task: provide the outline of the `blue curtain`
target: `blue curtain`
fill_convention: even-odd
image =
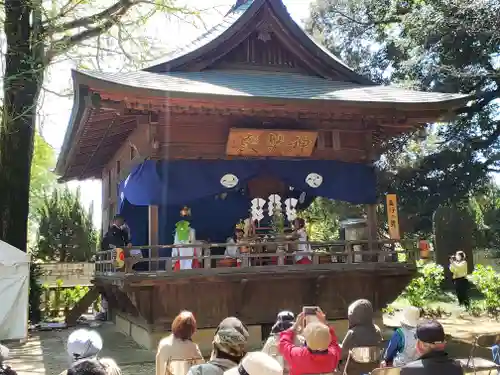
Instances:
[[[269,174],[282,180],[291,186],[310,195],[321,196],[332,199],[345,201],[355,204],[368,204],[376,202],[376,180],[374,167],[367,165],[326,160],[267,160],[198,160],[156,161],[148,160],[136,167],[125,181],[120,184],[120,197],[136,205],[156,205],[179,206],[224,192],[236,191],[244,187],[246,182],[260,174]],[[227,174],[234,174],[238,179],[238,184],[229,190],[221,184],[221,178]],[[324,181],[320,186],[313,188],[306,183],[306,177],[312,173],[320,175]]]
[[[196,229],[197,239],[223,243],[227,237],[232,235],[236,222],[249,216],[250,198],[247,194],[247,181],[261,174],[271,175],[279,178],[291,188],[282,198],[293,197],[298,198],[301,193],[306,193],[306,199],[297,209],[306,208],[316,196],[346,201],[356,204],[376,202],[376,183],[374,169],[370,166],[333,161],[317,160],[202,160],[156,161],[148,160],[136,167],[128,177],[119,185],[120,211],[131,230],[133,245],[146,245],[148,241],[148,205],[159,205],[159,240],[161,244],[172,244],[174,235],[175,223],[180,220],[180,210],[185,204],[191,208],[192,216],[190,220],[192,227]],[[311,173],[315,173],[323,177],[323,181],[316,189],[306,184],[306,177]],[[221,183],[221,178],[227,174],[234,174],[238,179],[237,185],[231,188],[224,187]],[[171,249],[162,249],[159,256],[170,256]]]

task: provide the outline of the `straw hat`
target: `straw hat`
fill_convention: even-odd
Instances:
[[[224,372],[224,375],[238,375],[242,374],[255,375],[282,375],[283,371],[282,367],[277,360],[267,354],[263,352],[250,352],[243,358],[238,366],[230,369]]]
[[[330,330],[328,326],[322,323],[318,322],[313,322],[308,324],[307,324],[304,330],[303,335],[305,339],[308,348],[313,351],[323,351],[327,350],[330,344],[331,340]]]
[[[405,325],[412,328],[416,327],[420,318],[420,309],[416,307],[412,306],[411,306],[404,308],[403,313],[401,320],[401,324]]]

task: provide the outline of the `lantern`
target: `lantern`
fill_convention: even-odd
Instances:
[[[429,259],[430,247],[429,242],[426,240],[420,240],[419,242],[420,258],[425,260],[428,259]]]

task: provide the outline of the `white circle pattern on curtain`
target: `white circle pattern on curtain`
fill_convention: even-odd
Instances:
[[[313,188],[317,188],[321,185],[323,181],[323,177],[320,175],[316,173],[312,173],[308,174],[305,180],[305,181],[309,186]]]
[[[221,185],[227,188],[233,188],[238,185],[239,180],[237,176],[233,174],[225,174],[221,179],[220,181]]]

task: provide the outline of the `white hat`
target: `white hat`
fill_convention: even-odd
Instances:
[[[412,306],[410,306],[403,309],[403,315],[402,313],[401,323],[407,326],[412,327],[416,327],[420,318],[420,309],[416,307]]]
[[[0,344],[0,362],[2,362],[8,359],[9,359],[9,349],[7,347]]]
[[[67,352],[71,359],[74,361],[86,358],[94,357],[102,350],[103,344],[101,336],[95,331],[83,329],[78,329],[70,334],[68,338],[67,345]]]
[[[250,352],[242,359],[239,365],[224,372],[224,375],[240,375],[244,374],[253,375],[282,375],[283,369],[279,362],[275,359],[267,354],[263,352]]]

